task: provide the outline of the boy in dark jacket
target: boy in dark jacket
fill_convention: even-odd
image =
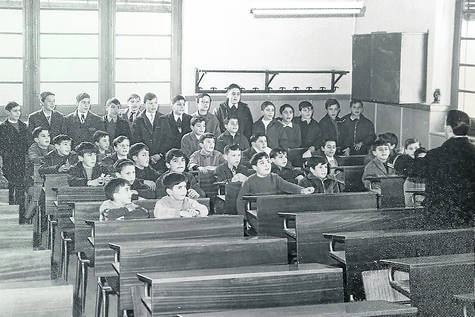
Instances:
[[[68,182],[70,186],[104,186],[111,178],[108,170],[104,167],[96,164],[96,157],[97,149],[94,144],[87,142],[82,142],[75,148],[78,156],[78,163],[71,167],[68,172]]]
[[[68,135],[60,134],[53,139],[53,144],[55,149],[51,151],[46,155],[44,159],[44,163],[40,166],[39,171],[39,175],[52,174],[67,173],[72,165],[76,164],[79,161],[75,152],[71,150],[71,144],[72,140]]]
[[[363,155],[367,154],[376,137],[373,123],[363,115],[363,103],[359,100],[352,100],[350,103],[351,113],[342,118],[343,121],[341,125],[341,147],[345,155]]]

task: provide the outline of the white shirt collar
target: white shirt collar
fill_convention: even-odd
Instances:
[[[292,128],[293,126],[292,122],[286,123],[285,124],[282,120],[281,122],[284,127],[288,127]]]
[[[153,126],[155,115],[157,114],[153,113],[145,112],[145,114]]]
[[[175,121],[177,121],[179,117],[180,120],[184,120],[182,119],[182,115],[178,116],[173,113],[173,114]]]

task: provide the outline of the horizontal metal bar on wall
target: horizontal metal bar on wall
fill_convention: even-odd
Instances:
[[[40,57],[40,59],[49,60],[53,59],[62,60],[97,60],[100,58],[98,57]]]
[[[139,57],[116,57],[116,60],[149,60],[153,61],[154,60],[171,60],[171,57],[156,58],[148,57],[143,57],[145,58]]]
[[[66,81],[62,80],[64,81],[40,81],[40,84],[49,83],[65,83],[69,84],[78,83],[98,83],[96,84],[100,83],[97,81]]]
[[[461,40],[467,40],[468,41],[475,40],[475,37],[461,37]]]
[[[146,34],[128,33],[116,33],[115,35],[119,37],[121,36],[126,37],[126,36],[129,37],[171,37],[171,34]]]
[[[20,56],[17,57],[13,56],[8,56],[4,57],[0,56],[0,60],[4,59],[7,60],[21,60],[24,58]]]
[[[0,81],[0,84],[23,84],[23,81]]]
[[[475,94],[475,90],[458,89],[458,92],[468,93],[471,94]]]
[[[271,73],[269,74],[276,73],[300,73],[302,74],[306,73],[310,74],[317,73],[325,73],[332,74],[330,73],[346,74],[350,72],[348,71],[336,70],[320,70],[316,71],[304,70],[207,70],[199,69],[197,70],[201,73],[207,72],[208,73]]]
[[[23,35],[23,33],[21,32],[1,32],[0,30],[0,35]]]
[[[119,83],[122,84],[126,83],[141,84],[145,84],[162,83],[171,83],[171,81],[115,81],[115,83]]]
[[[475,64],[464,63],[460,63],[459,66],[468,67],[475,67]]]

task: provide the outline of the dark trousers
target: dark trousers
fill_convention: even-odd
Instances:
[[[13,183],[9,182],[9,204],[12,205],[19,205],[19,222],[20,224],[25,223],[25,192],[25,188],[24,184],[18,183]]]

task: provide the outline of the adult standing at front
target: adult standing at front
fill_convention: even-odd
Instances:
[[[475,199],[475,146],[471,144],[467,136],[470,126],[470,118],[466,113],[456,110],[450,110],[447,115],[445,127],[445,132],[447,139],[440,147],[430,150],[424,158],[415,159],[414,169],[409,172],[410,176],[424,177],[426,186],[426,196],[424,201],[426,218],[425,222],[431,228],[448,228],[470,226],[474,225]]]
[[[72,142],[75,147],[82,142],[93,142],[93,136],[96,131],[103,129],[103,123],[101,117],[90,111],[91,105],[90,95],[84,92],[77,95],[76,100],[77,109],[65,117],[65,124],[64,133],[72,138]]]
[[[215,113],[219,121],[220,129],[222,131],[226,131],[225,126],[225,119],[232,117],[238,117],[239,127],[238,133],[239,132],[242,134],[249,140],[252,132],[253,123],[253,119],[249,108],[247,104],[240,101],[241,99],[241,89],[238,85],[233,83],[228,86],[226,91],[226,95],[227,99],[224,103],[220,104]]]
[[[31,135],[26,124],[20,120],[21,112],[21,106],[15,102],[10,102],[4,107],[8,113],[8,117],[4,122],[0,124],[0,154],[3,159],[3,172],[5,177],[8,181],[9,195],[9,203],[20,205],[19,222],[24,224],[25,220],[24,216],[25,208],[24,204],[25,198],[25,161],[28,150],[31,143]]]
[[[55,94],[49,91],[45,91],[40,94],[40,99],[41,109],[38,110],[30,114],[28,118],[28,127],[31,134],[36,127],[45,127],[49,130],[51,139],[58,135],[63,133],[64,125],[64,116],[61,112],[55,111],[56,106],[55,101]]]

